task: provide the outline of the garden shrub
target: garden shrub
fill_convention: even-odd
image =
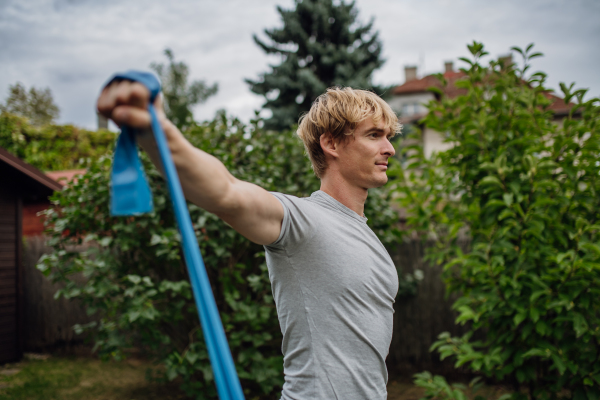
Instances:
[[[56,282],[63,282],[66,286],[56,295],[79,298],[86,303],[89,313],[97,313],[98,322],[78,329],[91,329],[95,334],[95,348],[104,357],[123,358],[135,347],[161,365],[155,372],[164,379],[179,379],[188,395],[198,399],[216,398],[212,374],[181,252],[180,241],[164,180],[143,154],[143,160],[153,193],[155,208],[150,214],[133,217],[110,217],[109,212],[109,181],[110,157],[103,157],[89,164],[86,175],[53,197],[55,208],[47,211],[49,243],[55,249],[37,265]],[[216,217],[189,203],[190,213],[237,369],[247,398],[272,398],[283,385],[283,364],[281,352],[281,337],[262,246],[252,244]],[[191,143],[219,158],[234,176],[257,184],[268,190],[304,196],[319,188],[319,181],[313,174],[301,143],[292,130],[280,132],[266,131],[258,127],[261,121],[256,120],[247,126],[222,114],[213,121],[192,127],[184,133]],[[365,211],[372,227],[386,245],[396,240],[391,225],[398,219],[389,206],[388,191],[372,190]],[[71,277],[81,273],[88,279],[83,286]],[[80,253],[74,246],[90,242],[89,249]]]
[[[80,168],[79,160],[83,158],[97,158],[112,149],[117,134],[108,130],[90,131],[70,125],[59,125],[49,124],[38,127],[31,125],[26,118],[11,114],[3,111],[0,115],[0,146],[26,162],[41,170],[48,171],[63,170]]]
[[[419,145],[407,145],[403,151],[406,161],[398,172],[396,195],[408,214],[407,226],[412,233],[436,242],[429,255],[431,259],[444,264],[444,277],[449,291],[461,294],[453,307],[459,314],[456,323],[469,324],[471,330],[463,337],[451,337],[445,332],[433,346],[443,358],[455,357],[457,366],[512,384],[515,398],[527,398],[520,390],[527,390],[531,398],[552,399],[558,396],[594,400],[600,398],[600,144],[600,106],[598,97],[584,101],[585,91],[561,85],[566,103],[571,105],[569,113],[561,122],[551,109],[545,74],[538,72],[527,76],[529,60],[541,54],[531,54],[531,45],[525,50],[512,48],[523,56],[523,68],[492,60],[487,67],[480,60],[486,53],[482,44],[474,42],[469,48],[473,59],[461,59],[468,64],[465,77],[455,84],[467,93],[454,98],[444,97],[441,91],[434,89],[440,98],[431,102],[425,122],[427,127],[446,134],[453,147],[426,160]],[[465,235],[471,239],[470,251],[462,252],[456,240]]]

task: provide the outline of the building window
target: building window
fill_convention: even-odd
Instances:
[[[401,114],[404,116],[409,116],[417,114],[423,112],[423,108],[420,103],[416,102],[412,103],[409,103],[403,104]]]

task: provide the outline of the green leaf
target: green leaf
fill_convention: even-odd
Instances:
[[[543,349],[538,348],[534,348],[529,350],[523,354],[524,359],[525,358],[536,357],[542,357],[546,358],[550,356],[549,352]]]
[[[559,371],[560,375],[563,375],[566,370],[566,367],[562,360],[559,356],[552,352],[551,357],[553,361],[553,364],[557,369]]]
[[[498,219],[500,221],[510,217],[515,217],[515,215],[513,211],[509,209],[505,209],[499,214]]]
[[[162,243],[163,241],[162,237],[156,234],[152,234],[150,242],[151,247],[152,246]]]
[[[480,182],[479,183],[480,186],[484,186],[491,185],[502,187],[502,183],[501,182],[497,177],[493,176],[487,176],[483,178],[482,178]]]
[[[497,199],[491,199],[486,203],[485,208],[506,207],[504,206],[506,206],[505,202],[502,201]]]
[[[524,321],[527,316],[527,312],[525,310],[521,310],[514,316],[513,321],[515,326],[519,326],[520,323]]]
[[[459,57],[458,59],[472,66],[473,65],[472,61],[464,57]]]
[[[132,311],[128,313],[128,317],[129,323],[135,322],[140,316],[142,314],[138,311]]]
[[[431,86],[426,89],[426,90],[436,94],[440,96],[442,96],[444,95],[443,91],[439,88],[434,86]]]
[[[574,313],[573,316],[573,326],[575,331],[578,338],[582,336],[589,328],[587,322],[583,316],[579,313]]]
[[[109,246],[113,239],[112,237],[105,237],[101,239],[97,242],[102,246],[105,247]]]
[[[169,381],[173,381],[178,375],[177,371],[173,369],[167,369],[166,376],[167,374],[167,378]]]
[[[142,278],[142,282],[147,286],[149,287],[153,286],[153,284],[150,277],[146,276]]]
[[[540,314],[539,310],[536,308],[531,308],[530,311],[530,318],[531,318],[533,322],[537,322],[539,320]]]
[[[594,243],[586,242],[584,243],[580,243],[580,249],[582,249],[590,251],[596,254],[596,255],[600,255],[600,245]]]
[[[188,362],[193,365],[199,358],[198,354],[194,352],[188,351],[185,353],[185,357]]]
[[[539,298],[545,294],[547,294],[548,291],[544,289],[545,290],[539,290],[532,293],[529,300],[532,304],[533,303]]]

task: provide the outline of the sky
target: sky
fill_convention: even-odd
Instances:
[[[255,79],[268,69],[269,63],[277,63],[277,57],[267,57],[252,40],[253,33],[265,40],[264,29],[282,26],[276,6],[288,9],[294,6],[294,0],[169,0],[0,0],[0,102],[7,98],[9,85],[20,82],[27,87],[50,88],[61,111],[59,121],[91,129],[96,127],[95,101],[103,84],[113,73],[130,69],[148,70],[151,62],[166,62],[163,50],[171,47],[177,60],[189,64],[190,78],[219,83],[219,93],[194,109],[196,120],[211,119],[219,108],[247,122],[262,105],[263,99],[250,91],[243,78]],[[588,97],[600,95],[600,0],[411,0],[355,0],[360,22],[368,22],[372,17],[383,44],[384,66],[374,73],[374,83],[387,85],[404,83],[404,65],[418,65],[418,76],[443,71],[445,61],[453,61],[456,67],[463,65],[457,57],[467,56],[466,45],[474,40],[484,43],[491,57],[506,55],[512,46],[525,47],[531,43],[546,56],[533,61],[532,69],[548,73],[548,87],[558,90],[560,82],[576,82],[576,88],[590,88]]]

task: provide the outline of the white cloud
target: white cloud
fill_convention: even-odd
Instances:
[[[0,1],[0,99],[5,96],[8,85],[19,81],[28,86],[50,87],[62,111],[61,122],[70,122],[90,128],[95,127],[94,103],[101,86],[113,72],[131,69],[147,69],[151,61],[165,61],[162,51],[167,47],[172,48],[177,59],[190,65],[191,78],[220,83],[219,94],[194,110],[198,119],[211,118],[216,110],[224,108],[230,113],[247,120],[262,103],[262,99],[250,92],[243,79],[256,77],[267,69],[269,59],[253,42],[252,35],[281,24],[275,5],[291,8],[293,0],[244,1],[228,0],[219,2],[178,0],[168,2],[135,0],[125,1],[57,0]],[[471,0],[430,0],[421,2],[390,0],[357,0],[361,21],[368,21],[372,17],[383,41],[386,64],[375,75],[375,82],[389,84],[403,82],[402,66],[406,64],[421,64],[426,72],[441,71],[444,61],[466,55],[466,44],[474,39],[483,42],[493,56],[507,53],[511,45],[525,46],[532,41],[547,56],[534,62],[534,68],[543,70],[549,74],[551,86],[556,88],[559,81],[577,81],[578,85],[591,88],[597,96],[600,92],[600,78],[596,71],[600,58],[596,48],[600,38],[600,3],[590,0],[545,0],[490,2]]]

